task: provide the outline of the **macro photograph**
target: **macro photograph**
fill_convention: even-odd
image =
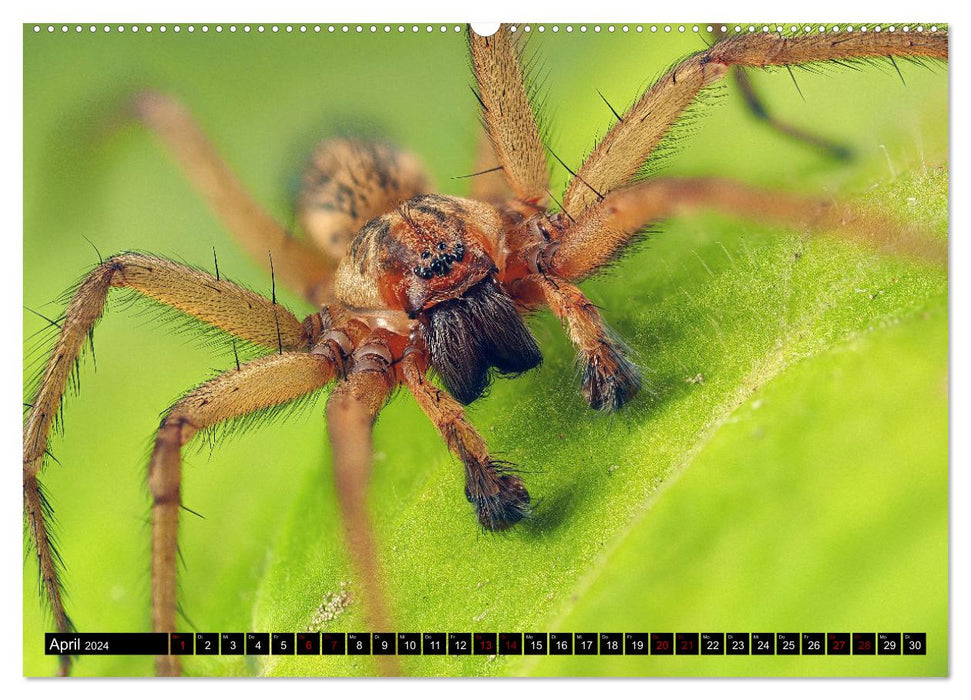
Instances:
[[[948,676],[948,27],[943,24],[724,24],[504,24],[487,37],[462,24],[24,24],[23,676],[606,676]],[[399,654],[45,654],[45,632],[213,634],[458,634],[521,641],[524,633],[601,635],[600,654],[494,652]],[[800,654],[608,653],[603,633],[749,636],[887,634],[922,642],[905,653]]]

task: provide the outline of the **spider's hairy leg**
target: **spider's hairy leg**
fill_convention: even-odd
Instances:
[[[228,420],[287,403],[327,385],[335,377],[335,363],[325,356],[303,352],[288,352],[258,358],[205,383],[183,396],[166,414],[159,427],[149,468],[148,482],[152,497],[152,594],[153,628],[156,632],[176,632],[177,590],[177,543],[181,498],[181,450],[198,432]],[[156,671],[159,676],[180,675],[179,656],[158,656],[156,660]]]
[[[764,101],[757,93],[751,79],[745,69],[739,66],[733,66],[731,73],[735,83],[745,102],[748,111],[772,130],[794,141],[802,143],[811,148],[817,149],[826,155],[835,159],[846,160],[852,158],[852,150],[848,147],[818,134],[781,119],[770,112]]]
[[[171,153],[195,188],[247,252],[263,265],[267,265],[269,251],[277,265],[276,272],[284,284],[301,294],[316,306],[330,301],[334,265],[314,246],[293,236],[267,213],[249,194],[184,106],[172,97],[158,92],[146,91],[134,96],[133,105],[134,114],[154,132]]]
[[[405,350],[401,365],[404,382],[419,405],[439,431],[449,448],[464,464],[466,480],[466,497],[475,506],[480,524],[489,531],[505,530],[529,515],[530,497],[521,479],[491,458],[484,440],[467,419],[460,403],[447,393],[427,380],[427,359],[418,348],[411,346]]]
[[[51,607],[58,631],[70,631],[70,622],[64,608],[61,592],[61,563],[51,540],[48,512],[39,475],[43,466],[51,430],[59,411],[67,383],[76,369],[85,343],[101,315],[111,287],[133,289],[148,298],[174,308],[252,343],[279,351],[299,349],[308,346],[308,331],[288,310],[227,280],[218,280],[205,273],[167,260],[139,254],[126,253],[109,258],[93,270],[76,289],[60,323],[60,332],[31,401],[31,407],[23,428],[23,478],[25,517],[37,558],[45,596]]]
[[[900,56],[946,60],[948,55],[947,31],[926,31],[921,33],[855,32],[837,35],[825,34],[789,37],[773,34],[749,33],[732,37],[716,43],[707,50],[687,57],[648,89],[624,114],[592,151],[568,186],[563,198],[563,208],[576,218],[614,189],[626,185],[633,179],[672,125],[676,122],[702,89],[723,77],[732,66],[766,67],[772,65],[788,66],[806,63]]]
[[[852,151],[848,147],[811,131],[804,129],[778,117],[770,111],[764,100],[757,92],[746,69],[740,66],[732,66],[731,77],[743,99],[747,109],[752,116],[762,122],[770,129],[787,138],[818,150],[832,158],[844,160],[852,158]],[[710,28],[715,27],[711,33],[716,42],[725,40],[732,35],[717,29],[722,23],[714,22]]]
[[[640,370],[627,357],[629,350],[609,329],[596,306],[585,297],[581,290],[560,277],[547,273],[528,275],[517,284],[516,293],[519,298],[534,303],[545,303],[560,320],[566,324],[569,336],[578,353],[579,363],[582,369],[581,388],[584,398],[592,408],[607,411],[618,410],[636,396],[642,385]]]
[[[396,385],[392,360],[395,351],[400,352],[404,339],[389,332],[375,331],[359,343],[351,359],[351,368],[346,380],[338,383],[328,399],[326,413],[336,489],[347,546],[353,569],[362,586],[367,622],[374,631],[393,629],[378,558],[376,541],[366,501],[367,488],[373,465],[373,425]],[[382,675],[401,675],[396,657],[380,655],[374,658]]]
[[[348,246],[362,226],[373,218],[418,195],[430,192],[431,186],[423,164],[415,155],[398,149],[387,143],[354,139],[335,139],[320,143],[314,151],[303,175],[302,188],[296,203],[296,213],[302,229],[335,263],[343,257]]]
[[[933,237],[927,232],[878,213],[859,210],[827,200],[802,197],[782,192],[758,188],[720,178],[678,178],[670,177],[651,180],[614,191],[588,209],[560,240],[540,255],[547,270],[571,280],[582,279],[615,259],[646,225],[674,215],[705,209],[763,222],[830,232],[840,237],[858,241],[889,254],[904,255],[936,263],[946,260],[947,250],[946,242]]]
[[[509,186],[520,201],[538,208],[545,208],[548,198],[549,174],[545,151],[528,93],[514,43],[507,25],[502,25],[497,33],[487,37],[479,36],[469,27],[468,37],[473,69],[478,86],[477,96],[483,109],[482,119],[493,146],[495,155]]]

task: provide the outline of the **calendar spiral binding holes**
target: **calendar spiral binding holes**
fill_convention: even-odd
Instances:
[[[122,24],[34,24],[30,27],[35,34],[93,34],[184,33],[200,35],[230,33],[261,35],[288,34],[303,35],[326,34],[438,34],[461,33],[465,26],[457,24],[218,24],[162,24],[158,25]],[[546,33],[649,33],[698,33],[735,34],[760,32],[767,33],[771,32],[792,34],[872,32],[911,32],[938,31],[938,25],[855,24],[747,24],[743,25],[663,24],[513,24],[510,31]]]

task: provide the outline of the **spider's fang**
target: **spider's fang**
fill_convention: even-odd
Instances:
[[[543,359],[539,348],[509,297],[491,277],[473,287],[463,296],[443,302],[429,309],[422,322],[421,332],[430,354],[431,363],[450,393],[462,404],[468,404],[481,396],[489,383],[489,369],[494,366],[502,374],[518,374],[538,366]]]

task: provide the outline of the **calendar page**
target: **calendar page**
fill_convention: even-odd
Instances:
[[[948,676],[948,30],[944,24],[725,23],[537,24],[72,23],[23,25],[24,676],[903,676]]]

